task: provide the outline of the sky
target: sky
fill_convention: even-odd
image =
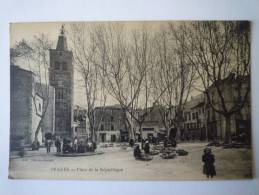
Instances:
[[[69,24],[73,22],[28,22],[26,23],[11,23],[10,26],[10,46],[13,46],[16,42],[17,41],[24,39],[30,39],[35,35],[43,33],[44,34],[48,35],[49,39],[54,41],[57,40],[57,37],[60,31],[61,25],[65,23],[65,28],[68,28]],[[169,22],[167,21],[162,21],[164,22],[157,21],[153,21],[137,22],[131,21],[133,22],[127,21],[129,22],[118,22],[120,23],[124,23],[127,28],[138,28],[143,26],[143,24],[149,28],[157,29],[164,25],[165,25]],[[104,23],[102,22],[87,22],[95,24],[98,23]],[[181,21],[174,21],[175,25]]]
[[[44,34],[49,38],[49,40],[53,42],[53,47],[55,48],[57,43],[58,37],[62,24],[65,24],[65,32],[70,30],[69,29],[70,22],[32,22],[28,23],[10,23],[10,47],[12,47],[18,42],[24,39],[27,40],[32,40],[35,35]],[[81,78],[80,74],[75,69],[74,74],[74,105],[78,105],[86,108],[86,98],[84,90],[82,86],[82,82],[80,82]],[[143,24],[149,29],[155,31],[162,28],[167,25],[168,21],[159,22],[159,21],[148,21],[144,22],[123,22],[127,30],[142,28]],[[111,97],[107,97],[106,105],[112,105],[119,103]],[[28,69],[28,65],[23,61],[18,59],[16,64],[25,69]],[[181,22],[179,21],[172,22],[177,25]],[[94,24],[98,22],[90,22]],[[69,48],[69,40],[68,42],[68,50]]]
[[[26,40],[30,40],[36,35],[43,34],[47,35],[49,39],[54,43],[53,47],[55,48],[57,43],[58,37],[62,23],[57,22],[54,22],[50,23],[14,23],[10,24],[10,46],[12,47],[18,42],[24,39]],[[75,105],[79,105],[85,107],[85,94],[82,87],[79,87],[79,82],[77,82],[80,76],[79,74],[75,72],[74,77],[74,103]],[[28,69],[28,65],[23,61],[18,59],[16,63],[18,64],[15,64],[25,69]]]
[[[24,39],[27,40],[31,40],[35,35],[44,34],[53,42],[55,48],[57,43],[59,32],[62,25],[63,24],[65,24],[65,29],[67,30],[69,26],[69,23],[63,22],[32,22],[28,23],[11,23],[10,26],[10,47],[12,47],[18,42]],[[75,70],[74,73],[74,105],[78,105],[84,107],[86,107],[86,98],[84,90],[80,81],[81,77],[79,73]],[[126,22],[128,28],[134,28],[139,26],[142,24],[139,22]],[[17,64],[15,64],[25,69],[28,69],[28,65],[22,60],[17,59]],[[112,97],[108,97],[106,103],[108,105],[118,104],[117,103]],[[161,23],[157,22],[154,23],[150,22],[144,22],[147,24],[145,25],[160,26]],[[68,42],[68,46],[69,48],[69,44]]]

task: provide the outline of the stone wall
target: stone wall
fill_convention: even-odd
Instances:
[[[31,143],[32,115],[32,83],[34,82],[33,73],[22,69],[17,66],[12,65],[11,68],[10,82],[11,86],[10,103],[10,141],[11,149],[17,146],[22,139],[26,145]]]

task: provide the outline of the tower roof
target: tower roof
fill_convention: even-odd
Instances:
[[[60,32],[60,36],[59,34],[57,45],[56,50],[63,51],[68,50],[67,45],[67,43],[65,34],[64,23],[61,27]]]

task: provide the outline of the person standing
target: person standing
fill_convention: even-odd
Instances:
[[[136,145],[135,149],[134,147],[134,153],[133,153],[135,158],[138,159],[143,158],[143,155],[140,149],[139,145]]]
[[[60,153],[61,151],[61,143],[58,137],[55,142],[56,150],[57,148],[57,153]]]
[[[207,177],[207,178],[211,177],[211,178],[216,175],[215,166],[214,167],[215,158],[213,154],[212,153],[211,149],[207,147],[207,148],[204,149],[204,153],[202,157],[202,162],[204,163],[203,168],[203,172]]]
[[[52,142],[51,139],[48,138],[46,141],[47,153],[51,152],[50,151],[51,143]]]
[[[166,148],[168,144],[168,140],[167,136],[165,136],[164,141],[164,148]]]
[[[174,137],[172,140],[172,147],[174,147],[174,149],[177,145],[177,143]]]
[[[78,140],[76,136],[74,139],[73,146],[74,152],[77,152],[78,148]]]
[[[150,146],[148,141],[147,139],[145,143],[144,150],[145,154],[150,154]]]
[[[132,149],[134,145],[134,141],[133,138],[130,138],[129,144]]]

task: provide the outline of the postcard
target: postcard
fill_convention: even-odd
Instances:
[[[251,23],[247,21],[113,21],[109,22],[54,22],[10,23],[10,146],[9,179],[72,179],[95,180],[203,180],[246,179],[253,178],[253,171],[250,86],[251,46]]]

